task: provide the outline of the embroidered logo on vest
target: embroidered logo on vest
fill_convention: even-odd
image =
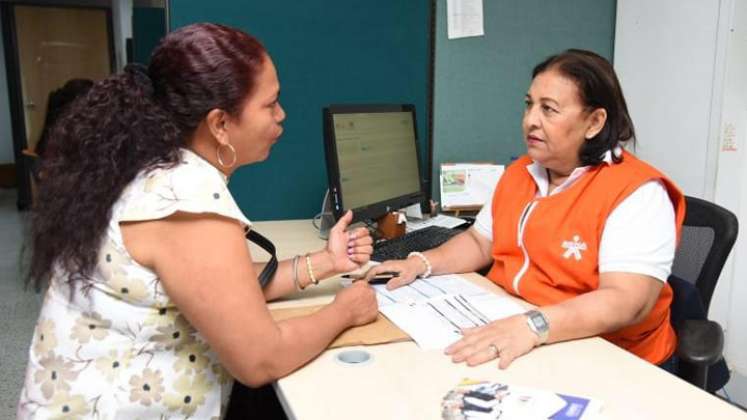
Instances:
[[[565,250],[563,257],[569,259],[572,255],[576,261],[580,261],[582,258],[581,251],[585,251],[587,248],[587,244],[581,241],[579,235],[574,235],[572,241],[563,241],[562,246]]]

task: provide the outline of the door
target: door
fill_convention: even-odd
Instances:
[[[70,79],[83,78],[97,81],[106,77],[114,70],[110,10],[103,8],[52,6],[41,6],[16,4],[11,7],[14,34],[12,47],[16,54],[16,97],[10,106],[16,108],[14,113],[14,145],[17,157],[23,149],[33,150],[43,129],[49,93],[61,87]],[[19,209],[28,207],[31,197],[28,179],[29,175],[28,165],[22,164],[16,166],[19,174]]]
[[[17,5],[14,9],[18,47],[19,66],[27,147],[33,149],[41,133],[46,113],[47,99],[50,92],[60,87],[73,78],[86,78],[94,80],[100,80],[108,76],[112,71],[108,31],[108,17],[105,9],[95,9]]]

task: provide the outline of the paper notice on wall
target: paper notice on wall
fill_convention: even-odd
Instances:
[[[449,39],[479,36],[484,36],[483,0],[447,0],[447,30]]]
[[[737,143],[738,137],[736,124],[731,122],[724,123],[724,130],[722,139],[722,143],[721,152],[735,152],[738,150]]]
[[[714,201],[720,205],[734,212],[739,214],[740,204],[747,195],[747,174],[744,170],[744,150],[747,139],[747,110],[738,110],[727,108],[724,112],[719,141],[719,153],[717,165],[715,169],[715,184]]]

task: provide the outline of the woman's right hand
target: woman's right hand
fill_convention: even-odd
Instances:
[[[384,262],[369,269],[366,273],[365,280],[368,281],[376,275],[383,272],[399,272],[398,276],[391,279],[386,286],[389,290],[395,289],[406,285],[413,282],[419,274],[425,272],[425,267],[421,259],[413,256],[403,260],[389,260]]]
[[[350,317],[350,322],[351,326],[357,326],[367,324],[376,320],[378,312],[378,304],[375,291],[364,281],[356,281],[349,287],[343,289],[336,294],[333,304],[340,305],[341,309]]]

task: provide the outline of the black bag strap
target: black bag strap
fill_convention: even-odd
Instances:
[[[247,229],[246,238],[257,245],[272,256],[271,257],[258,277],[259,282],[262,288],[266,287],[273,279],[278,267],[278,261],[276,255],[276,249],[273,243],[268,239],[252,229]]]

